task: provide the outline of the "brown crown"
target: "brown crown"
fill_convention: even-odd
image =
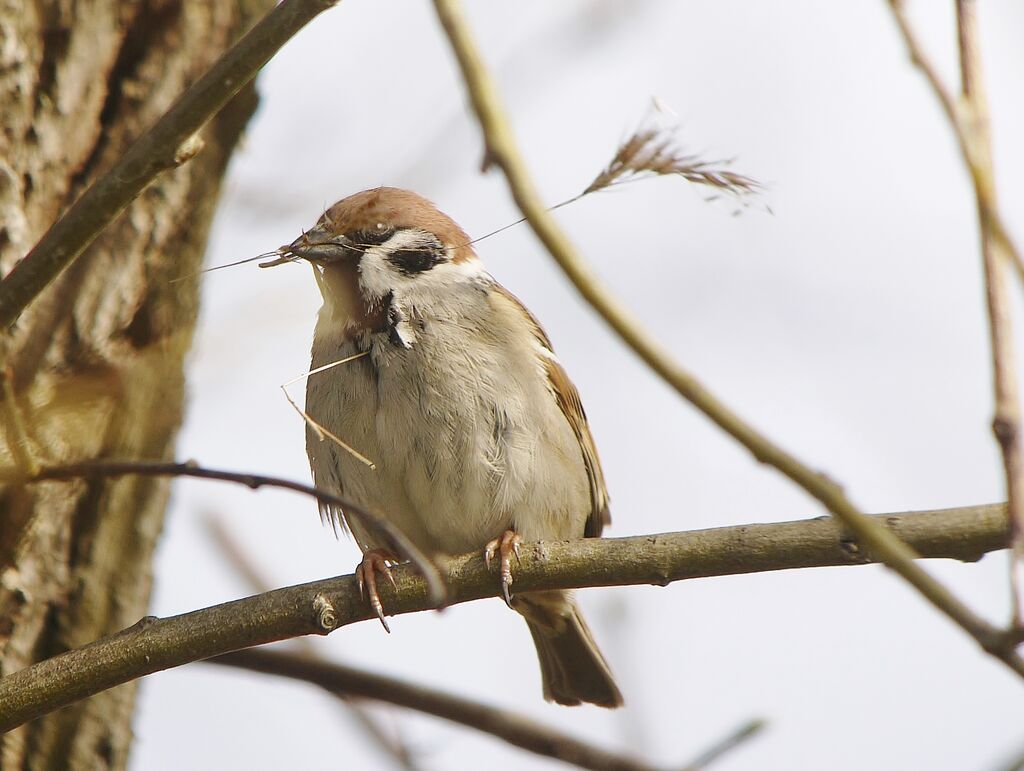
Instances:
[[[474,254],[468,235],[449,217],[438,209],[432,202],[412,191],[390,187],[379,187],[356,193],[337,202],[328,209],[317,224],[324,229],[341,234],[363,231],[374,232],[378,222],[390,229],[415,228],[423,229],[436,235],[446,247],[453,248],[452,261],[459,262],[472,258]]]

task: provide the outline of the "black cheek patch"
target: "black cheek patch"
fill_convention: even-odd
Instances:
[[[388,255],[388,259],[398,270],[407,275],[424,272],[430,269],[443,260],[443,254],[440,250],[420,249],[403,249],[395,251]]]

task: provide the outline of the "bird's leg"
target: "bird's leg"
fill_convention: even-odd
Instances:
[[[355,570],[355,574],[360,590],[361,596],[367,598],[371,607],[387,632],[390,633],[390,628],[385,618],[382,604],[378,594],[376,573],[380,573],[390,581],[393,587],[398,588],[389,568],[398,561],[394,554],[385,550],[371,550],[364,553],[363,558]]]
[[[503,596],[507,604],[511,607],[511,597],[509,588],[513,582],[511,571],[511,555],[515,555],[518,562],[520,559],[520,546],[522,539],[516,532],[510,529],[505,531],[500,537],[492,540],[486,544],[484,552],[485,563],[490,569],[491,561],[495,556],[499,556],[500,573]]]

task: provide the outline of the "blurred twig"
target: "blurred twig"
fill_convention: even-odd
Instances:
[[[138,139],[115,165],[94,182],[88,188],[0,283],[0,331],[12,324],[28,304],[65,268],[72,263],[107,225],[161,172],[186,162],[201,149],[201,141],[195,134],[250,81],[270,58],[310,20],[335,4],[338,0],[283,0],[247,33],[222,55],[205,74],[192,84],[161,118]]]
[[[836,482],[810,468],[744,421],[673,360],[596,277],[541,202],[516,147],[495,86],[476,47],[457,0],[434,0],[434,4],[457,60],[485,140],[487,160],[502,169],[513,198],[537,236],[580,293],[632,349],[676,391],[750,451],[756,459],[777,469],[826,506],[870,553],[913,585],[926,599],[971,635],[984,650],[1001,660],[1023,677],[1024,663],[1007,644],[1005,635],[969,608],[915,562],[916,552],[879,524],[856,508]]]
[[[237,483],[255,490],[264,487],[285,489],[309,496],[321,503],[341,508],[348,515],[355,516],[368,528],[373,530],[415,566],[425,578],[431,597],[437,606],[445,600],[445,589],[443,580],[435,564],[422,553],[402,532],[389,522],[350,501],[327,491],[298,482],[264,475],[204,468],[192,462],[183,463],[139,460],[121,461],[100,460],[39,468],[33,475],[26,475],[21,471],[0,469],[0,483],[21,484],[88,478],[115,477],[134,474],[149,476],[188,477]]]
[[[963,104],[957,101],[943,83],[934,64],[926,54],[907,17],[904,0],[887,0],[912,61],[923,73],[939,101],[953,131],[966,166],[971,177],[979,207],[985,210],[992,236],[1011,257],[1019,277],[1024,281],[1024,259],[1004,223],[990,185],[991,177],[985,170],[983,158],[976,158],[975,154],[979,149],[971,137],[970,117],[965,111]]]
[[[1023,747],[1016,753],[1003,765],[998,766],[999,771],[1024,771],[1024,747]]]
[[[940,103],[957,140],[974,188],[980,235],[980,246],[984,270],[993,372],[995,411],[992,427],[1002,453],[1010,515],[1014,533],[1010,572],[1013,602],[1011,626],[1020,627],[1024,621],[1024,512],[1024,456],[1021,445],[1021,420],[1015,362],[1010,301],[1007,278],[1008,266],[1012,263],[1021,272],[1024,262],[1004,227],[998,207],[989,126],[989,112],[984,87],[976,13],[976,0],[956,0],[960,73],[960,95],[956,99],[943,83],[935,67],[926,54],[906,15],[903,0],[889,0],[889,5],[914,63],[921,69]]]
[[[516,714],[481,703],[385,676],[377,675],[324,660],[305,638],[293,641],[301,646],[299,655],[247,649],[211,659],[207,662],[303,680],[318,686],[337,697],[383,750],[404,768],[413,771],[417,768],[407,745],[397,736],[394,741],[352,697],[362,697],[413,709],[491,734],[525,750],[558,759],[585,768],[607,769],[614,768],[642,771],[651,767],[637,760],[605,751]],[[236,571],[255,591],[266,592],[271,587],[219,517],[208,516],[204,520],[211,537]],[[765,724],[763,720],[750,720],[717,742],[684,767],[684,771],[698,771],[761,731]]]
[[[717,760],[723,755],[760,733],[766,726],[766,722],[761,719],[753,719],[743,724],[715,744],[705,750],[689,764],[685,767],[683,771],[697,771],[705,768]]]
[[[219,518],[208,514],[204,519],[208,533],[235,570],[255,592],[263,593],[269,591],[272,587]],[[392,737],[378,724],[374,716],[357,703],[343,694],[338,695],[348,715],[354,719],[379,748],[399,766],[407,771],[417,771],[418,767],[413,758],[413,754],[399,735]],[[315,647],[306,638],[299,638],[293,642],[301,647],[302,655],[306,660],[316,661],[321,660]]]
[[[307,634],[325,634],[341,626],[377,617],[361,596],[353,575],[286,588],[165,619],[147,618],[130,629],[0,678],[0,732],[99,692],[148,674],[243,648]],[[831,565],[867,564],[877,558],[861,549],[831,517],[793,522],[745,525],[711,530],[620,538],[523,544],[515,582],[522,592],[602,586],[666,584],[684,579]],[[877,524],[896,534],[923,556],[973,560],[1008,544],[1008,525],[1004,505],[991,505],[876,517]],[[451,604],[498,596],[501,586],[478,552],[451,559],[446,566]],[[392,570],[398,587],[381,584],[382,601],[391,616],[435,608],[423,579],[405,565]],[[1024,663],[1010,647],[1014,642],[1001,639],[991,644],[1000,646],[1002,660],[1024,678]]]
[[[992,427],[1002,452],[1012,536],[1012,552],[1010,568],[1012,596],[1011,627],[1021,627],[1024,623],[1024,591],[1021,574],[1024,569],[1024,457],[1021,445],[1021,419],[1014,351],[1012,319],[1007,277],[1011,254],[996,236],[993,215],[998,210],[989,126],[989,113],[983,82],[975,0],[956,0],[962,91],[967,126],[966,137],[976,171],[972,173],[975,185],[992,354],[995,407]]]
[[[499,738],[513,745],[537,754],[596,771],[653,771],[653,767],[639,760],[601,749],[519,714],[449,693],[386,676],[294,655],[264,650],[245,650],[226,654],[208,662],[301,680],[310,683],[338,696],[357,696],[383,701],[445,719]]]

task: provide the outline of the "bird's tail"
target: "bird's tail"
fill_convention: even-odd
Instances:
[[[598,648],[571,594],[567,592],[553,591],[530,593],[516,596],[512,602],[513,608],[525,617],[535,644],[541,669],[544,699],[565,705],[576,705],[587,703],[609,708],[622,706],[623,698],[615,682],[607,663]]]

